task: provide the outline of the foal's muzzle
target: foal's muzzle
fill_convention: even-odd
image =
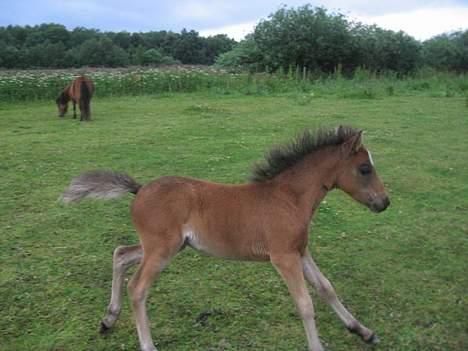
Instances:
[[[372,211],[378,213],[384,211],[390,204],[390,200],[388,196],[383,196],[385,197],[379,197],[374,199],[370,202],[369,207]]]

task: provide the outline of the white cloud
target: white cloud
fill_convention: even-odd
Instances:
[[[200,1],[187,1],[180,4],[176,4],[174,10],[174,14],[181,18],[199,19],[203,20],[208,19],[214,15],[215,8],[209,5],[211,4],[204,3]]]
[[[445,8],[426,8],[416,9],[405,12],[397,12],[380,15],[371,15],[354,12],[350,12],[345,15],[351,20],[358,21],[368,24],[375,24],[382,28],[397,31],[401,30],[419,40],[425,40],[442,33],[453,31],[461,29],[464,30],[468,29],[468,7],[449,7]],[[219,34],[226,34],[230,37],[238,41],[242,39],[248,34],[252,32],[259,20],[230,25],[199,30],[200,35],[207,36]]]
[[[426,40],[435,35],[460,29],[468,30],[468,7],[452,7],[450,8],[425,8],[402,13],[392,13],[376,16],[361,15],[349,16],[366,24],[376,24],[383,28],[397,31],[401,30],[414,37],[419,40]]]
[[[258,21],[250,21],[252,22],[247,22],[234,25],[225,26],[216,28],[212,28],[200,30],[199,33],[202,36],[212,36],[218,34],[226,34],[230,37],[238,41],[242,40],[245,36],[253,31]]]

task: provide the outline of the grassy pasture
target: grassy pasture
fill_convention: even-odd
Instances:
[[[334,285],[340,297],[354,314],[381,337],[381,343],[375,350],[467,350],[468,232],[468,111],[463,97],[396,96],[374,99],[350,99],[313,97],[295,94],[273,96],[197,93],[117,97],[97,97],[92,104],[94,121],[89,123],[57,118],[54,103],[47,101],[4,103],[0,105],[0,350],[137,350],[138,341],[127,298],[120,318],[112,332],[103,338],[96,332],[110,297],[112,251],[116,246],[137,242],[128,213],[131,196],[110,202],[87,201],[68,207],[55,201],[72,177],[85,170],[103,168],[125,171],[143,183],[161,175],[177,174],[233,183],[244,182],[251,166],[272,144],[287,141],[300,130],[321,125],[351,124],[366,129],[365,141],[391,194],[392,206],[382,214],[374,215],[338,191],[330,193],[316,215],[310,237],[310,250],[324,273]],[[155,345],[162,350],[306,350],[305,334],[283,282],[269,264],[225,261],[204,256],[187,248],[175,258],[151,290],[148,305]],[[320,337],[328,350],[340,351],[372,349],[345,330],[331,309],[318,299],[311,289],[315,303]]]

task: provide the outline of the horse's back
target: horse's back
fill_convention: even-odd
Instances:
[[[87,77],[83,76],[80,76],[73,81],[69,88],[69,94],[76,103],[80,100],[82,93],[82,84],[85,84],[86,86],[89,98],[93,97],[94,91],[94,85],[92,81]]]

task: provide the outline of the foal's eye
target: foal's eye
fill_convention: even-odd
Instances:
[[[359,167],[359,171],[361,175],[370,175],[368,174],[372,173],[372,167],[368,164],[364,164],[360,166]]]

